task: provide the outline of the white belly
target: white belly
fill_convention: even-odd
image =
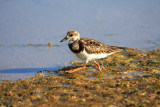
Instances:
[[[107,54],[109,53],[97,54],[88,54],[85,50],[77,54],[76,52],[75,54],[78,58],[82,60],[86,60],[86,62],[93,60],[104,58],[114,53],[111,53]]]

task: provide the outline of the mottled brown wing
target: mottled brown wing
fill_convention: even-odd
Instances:
[[[120,48],[122,47],[111,46],[104,44],[98,41],[92,39],[82,38],[80,42],[84,45],[85,49],[89,54],[94,53],[96,54],[101,53],[107,53],[118,52],[124,49]]]

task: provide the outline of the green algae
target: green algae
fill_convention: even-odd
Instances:
[[[72,74],[68,74],[63,71],[76,68],[74,67],[66,67],[54,72],[58,75],[53,75],[50,73],[46,75],[41,76],[37,76],[23,80],[11,81],[0,81],[0,106],[45,106],[66,106],[70,107],[81,106],[98,106],[96,107],[108,106],[112,107],[117,106],[141,106],[139,107],[148,106],[148,107],[155,106],[160,106],[160,49],[154,50],[147,52],[142,51],[144,50],[130,49],[124,52],[115,54],[105,59],[97,61],[100,63],[102,69],[101,73],[97,68],[96,65],[92,62],[89,63],[86,69],[78,71]],[[84,64],[78,61],[74,61],[70,64],[77,66],[81,66]]]
[[[57,44],[52,44],[52,42],[48,42],[47,44],[41,44],[43,43],[35,44],[29,43],[26,45],[24,46],[33,46],[37,47],[46,46],[50,47],[54,46],[55,47],[59,47],[61,45]]]

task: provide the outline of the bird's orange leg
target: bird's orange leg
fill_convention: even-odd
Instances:
[[[97,66],[99,71],[101,71],[100,65],[96,62],[94,60],[94,62]]]
[[[86,62],[83,66],[72,70],[66,71],[65,72],[69,73],[73,73],[79,70],[86,68]]]

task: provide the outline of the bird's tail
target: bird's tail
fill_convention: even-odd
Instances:
[[[117,50],[117,52],[119,52],[125,50],[125,51],[128,50],[128,47],[123,47],[111,46],[112,49]]]
[[[126,51],[128,50],[128,47],[119,47],[122,49]]]

